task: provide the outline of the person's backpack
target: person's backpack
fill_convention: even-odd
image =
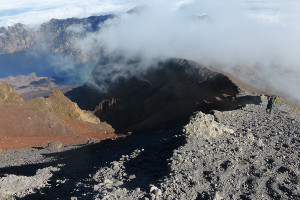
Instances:
[[[275,100],[273,97],[271,97],[268,102],[267,108],[268,107],[269,108],[273,108]]]

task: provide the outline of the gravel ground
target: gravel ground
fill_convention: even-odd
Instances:
[[[27,148],[15,150],[5,150],[0,153],[0,169],[15,166],[20,166],[24,165],[42,163],[49,162],[55,158],[50,156],[50,157],[45,155],[50,154],[57,153],[81,147],[82,145],[77,145],[63,146],[61,143],[57,142],[50,142],[43,148],[39,147],[35,148]],[[1,178],[1,173],[0,176]]]
[[[201,113],[197,113],[186,127],[185,132],[187,135],[187,144],[175,151],[172,159],[171,170],[174,175],[165,179],[163,183],[158,186],[162,191],[162,199],[279,199],[300,199],[299,171],[299,137],[300,125],[299,114],[289,107],[285,105],[277,105],[274,114],[270,116],[265,113],[265,106],[267,102],[264,97],[262,105],[248,105],[241,109],[233,111],[221,112],[214,112],[215,120],[221,123],[219,125],[212,121],[208,115],[205,116]],[[223,125],[235,131],[222,130]]]
[[[258,105],[248,105],[240,109],[222,112],[214,111],[213,115],[204,114],[200,112],[194,113],[187,125],[170,127],[166,130],[162,130],[150,133],[140,133],[123,139],[106,141],[96,144],[60,152],[50,153],[44,152],[32,157],[31,162],[29,157],[23,157],[24,162],[15,161],[5,165],[1,164],[0,173],[0,191],[10,186],[11,181],[19,177],[21,181],[30,182],[34,176],[38,184],[33,185],[27,184],[26,190],[15,192],[4,198],[16,199],[20,198],[27,199],[170,199],[217,199],[254,199],[300,199],[300,189],[299,178],[300,174],[299,157],[300,125],[299,112],[285,104],[279,103],[271,116],[265,113],[266,98],[262,96],[262,103]],[[27,155],[34,155],[37,151],[31,151]],[[16,157],[15,153],[10,159],[20,160]],[[45,176],[39,176],[44,171]]]

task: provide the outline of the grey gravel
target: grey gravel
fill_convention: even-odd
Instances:
[[[300,123],[299,112],[290,106],[279,102],[272,115],[266,114],[265,109],[267,101],[265,96],[261,96],[262,103],[258,105],[251,104],[239,109],[224,112],[214,111],[212,115],[197,112],[192,115],[188,124],[182,127],[171,127],[167,130],[162,130],[151,133],[132,135],[127,138],[68,151],[63,148],[56,154],[43,158],[43,154],[35,153],[40,151],[31,150],[32,158],[17,156],[17,153],[9,152],[4,152],[4,155],[10,155],[10,159],[16,159],[3,166],[17,165],[22,164],[18,169],[26,173],[26,163],[44,162],[44,165],[32,165],[39,169],[48,169],[53,166],[57,170],[49,177],[48,184],[35,185],[31,187],[31,195],[24,196],[25,199],[32,199],[40,197],[67,199],[135,199],[213,199],[217,200],[226,199],[300,199],[300,187],[299,180],[300,172],[299,159]],[[10,166],[1,173],[7,173],[6,178],[10,176]],[[18,197],[17,194],[11,194],[11,198]],[[27,161],[16,161],[21,158]],[[51,150],[43,149],[44,153]],[[22,176],[22,173],[14,176]]]

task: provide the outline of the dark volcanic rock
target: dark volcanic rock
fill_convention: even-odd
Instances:
[[[91,78],[87,84],[67,94],[74,101],[83,109],[95,110],[95,113],[100,119],[109,123],[117,130],[130,131],[145,129],[158,128],[169,123],[181,122],[188,118],[193,111],[200,110],[208,112],[214,109],[225,110],[233,105],[233,101],[237,106],[240,102],[234,100],[234,98],[239,92],[239,88],[226,76],[214,70],[190,61],[181,59],[170,59],[150,68],[147,72],[140,75],[131,75],[128,77],[121,76],[113,81],[111,77],[118,77],[119,72],[115,66],[110,64],[104,65],[98,65],[94,70]],[[142,66],[135,63],[131,67],[135,69]]]

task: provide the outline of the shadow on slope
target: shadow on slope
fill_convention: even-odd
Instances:
[[[157,183],[161,179],[169,174],[169,168],[167,159],[171,157],[174,149],[176,149],[185,143],[185,138],[177,135],[182,134],[182,126],[178,126],[166,131],[161,130],[151,133],[141,133],[126,137],[127,138],[116,140],[110,140],[80,148],[59,153],[46,154],[45,157],[53,157],[56,161],[40,164],[35,164],[22,166],[10,167],[0,169],[0,176],[7,174],[11,174],[29,176],[35,175],[38,169],[40,169],[51,166],[63,165],[59,171],[53,172],[53,175],[48,182],[51,186],[36,190],[36,193],[26,196],[25,199],[70,199],[70,197],[76,197],[84,199],[91,199],[96,193],[92,187],[97,183],[90,178],[102,167],[110,167],[110,162],[119,160],[124,155],[128,155],[138,149],[145,149],[139,156],[124,163],[126,174],[135,174],[136,178],[130,182],[126,182],[120,187],[124,187],[128,189],[139,187],[144,191],[149,190],[149,185]],[[57,180],[66,180],[66,182],[57,182]],[[88,185],[83,188],[80,183]]]

